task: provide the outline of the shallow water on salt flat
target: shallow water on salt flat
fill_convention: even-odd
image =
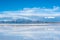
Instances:
[[[33,26],[35,25],[30,26],[32,25],[26,26],[28,25],[24,26],[20,26],[22,25],[17,26],[13,26],[9,25],[11,26],[5,26],[7,25],[3,26],[0,26],[0,40],[60,40],[60,25],[58,24],[49,24],[45,25],[44,23],[44,25],[42,24],[41,25],[37,25]]]

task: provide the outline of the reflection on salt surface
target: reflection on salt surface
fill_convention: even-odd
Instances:
[[[13,26],[15,27],[11,26],[0,26],[0,40],[60,40],[60,25],[56,24],[51,24],[44,26],[41,24],[43,26],[38,25],[40,26],[26,26],[22,27],[24,26],[18,26],[20,27],[17,26]]]

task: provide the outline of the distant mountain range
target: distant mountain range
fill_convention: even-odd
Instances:
[[[22,18],[12,19],[5,17],[7,18],[0,18],[0,23],[41,23],[54,22],[60,22],[60,17],[56,16],[58,17],[38,17],[34,16],[32,17],[28,17],[28,19],[26,18]]]

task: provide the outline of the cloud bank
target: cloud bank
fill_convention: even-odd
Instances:
[[[6,11],[0,12],[0,18],[11,18],[8,20],[12,19],[10,20],[14,20],[22,18],[31,20],[35,20],[35,16],[38,17],[39,17],[52,18],[54,18],[58,16],[60,16],[60,7],[55,7],[55,6],[52,8],[42,8],[38,7],[37,9],[37,7],[31,8],[23,8],[22,10],[12,11]],[[32,17],[33,17],[33,18],[32,19]]]

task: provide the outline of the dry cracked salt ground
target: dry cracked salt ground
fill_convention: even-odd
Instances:
[[[18,26],[20,27],[16,26],[14,27],[12,26],[0,26],[0,40],[60,40],[60,25],[56,25],[54,24],[52,25],[53,24],[46,26],[41,25],[43,26]]]

